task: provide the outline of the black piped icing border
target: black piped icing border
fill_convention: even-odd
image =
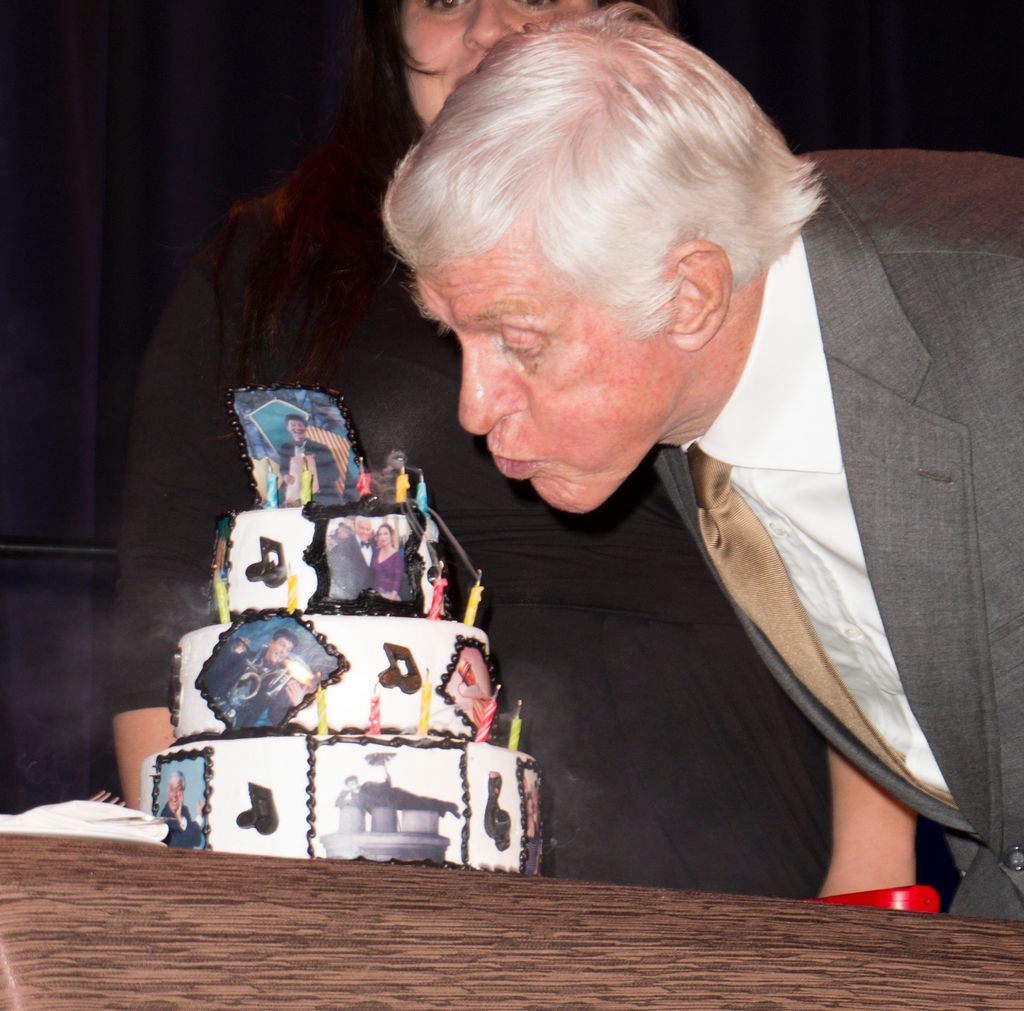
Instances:
[[[307,855],[311,860],[316,858],[314,843],[315,835],[315,792],[314,785],[315,781],[316,747],[317,742],[316,738],[306,735],[307,755],[307,781],[306,785],[307,827],[306,837],[307,841]]]
[[[159,815],[159,788],[163,767],[174,762],[197,758],[203,758],[203,786],[204,814],[202,830],[205,850],[214,850],[209,842],[213,789],[212,783],[213,775],[213,748],[206,748],[183,750],[157,755],[153,779],[151,809],[154,816]]]
[[[422,616],[424,612],[424,600],[422,590],[424,563],[419,553],[422,539],[418,531],[411,529],[405,544],[405,577],[412,589],[412,598],[408,601],[392,601],[371,590],[363,590],[355,600],[343,600],[330,596],[331,578],[328,563],[326,545],[327,529],[330,521],[338,518],[363,516],[372,517],[401,516],[404,512],[403,504],[366,498],[360,502],[329,506],[312,503],[304,507],[303,514],[314,523],[314,535],[311,543],[304,553],[304,559],[316,572],[317,586],[306,608],[311,612],[329,614],[355,614],[375,616]]]
[[[271,385],[256,384],[231,388],[226,391],[225,402],[233,431],[237,440],[241,459],[246,468],[251,490],[254,496],[254,507],[262,506],[263,497],[254,477],[245,437],[244,428],[235,408],[235,395],[239,392],[247,392],[306,391],[325,395],[332,399],[338,408],[345,425],[347,438],[357,459],[365,461],[365,455],[349,410],[340,393],[328,387],[312,384],[279,383]]]
[[[325,738],[307,737],[307,746],[309,750],[309,776],[307,782],[307,850],[310,857],[314,857],[314,841],[316,837],[315,812],[315,775],[318,750],[340,743],[354,744],[362,746],[371,745],[396,749],[406,747],[422,750],[456,750],[460,751],[459,770],[461,783],[462,813],[461,864],[446,860],[443,866],[453,869],[469,869],[470,823],[472,815],[468,777],[467,741],[435,737],[412,738],[404,736],[384,737],[357,735],[333,734]],[[422,863],[432,866],[439,866],[434,861],[404,861],[390,860],[385,863]]]
[[[328,655],[337,659],[337,666],[322,678],[321,683],[325,689],[330,685],[340,682],[351,666],[348,660],[313,624],[302,617],[303,612],[297,611],[290,613],[285,609],[259,611],[247,610],[233,620],[227,629],[220,634],[210,654],[203,663],[196,678],[195,686],[211,711],[236,736],[264,736],[257,731],[280,733],[297,713],[314,703],[316,693],[310,693],[297,705],[290,707],[281,723],[272,727],[232,728],[219,705],[206,688],[204,675],[236,632],[249,625],[276,618],[288,618],[311,634]],[[296,728],[305,733],[305,728]]]
[[[180,644],[176,647],[172,659],[171,675],[168,687],[169,692],[168,705],[173,734],[176,738],[180,716],[180,703],[182,688],[182,652]]]

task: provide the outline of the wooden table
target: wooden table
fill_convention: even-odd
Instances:
[[[0,993],[10,1008],[527,1008],[930,1009],[1024,1009],[1024,924],[506,876],[420,867],[284,860],[168,850],[161,847],[24,837],[1,837],[0,842]]]

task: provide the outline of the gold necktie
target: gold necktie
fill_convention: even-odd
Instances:
[[[949,794],[921,783],[908,772],[903,758],[871,724],[832,665],[795,590],[776,549],[763,525],[730,481],[731,466],[708,456],[693,442],[687,452],[699,514],[700,530],[708,553],[729,593],[747,616],[769,640],[796,677],[869,750],[892,771],[930,795],[949,802]]]

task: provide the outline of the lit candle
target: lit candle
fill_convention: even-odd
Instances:
[[[429,670],[427,670],[426,675],[422,680],[418,729],[418,736],[427,736],[429,728],[430,711],[432,694],[432,687],[430,681]]]
[[[380,734],[381,730],[380,703],[380,699],[376,692],[371,698],[368,730],[368,734],[375,735]]]
[[[395,500],[397,504],[405,501],[410,487],[410,479],[403,466],[396,479],[395,492]]]
[[[272,469],[268,468],[267,474],[266,497],[264,503],[264,508],[275,509],[279,507],[278,484],[277,474]]]
[[[433,620],[440,620],[443,605],[444,590],[448,583],[447,579],[443,577],[443,562],[433,586],[433,593],[428,614],[428,619]]]
[[[476,619],[477,610],[481,600],[484,587],[482,586],[480,573],[478,571],[478,577],[476,582],[470,591],[463,623],[468,625],[472,625]]]
[[[318,719],[317,730],[317,735],[328,735],[328,729],[325,692],[322,684],[317,686],[316,697],[316,706]]]
[[[289,570],[287,580],[287,610],[289,614],[296,610],[298,601],[297,588],[297,577]]]
[[[481,720],[474,739],[475,743],[486,743],[489,737],[491,729],[496,713],[498,692],[496,691],[494,696],[486,702],[483,708]]]
[[[370,475],[364,468],[363,460],[360,457],[359,464],[359,474],[356,484],[356,490],[361,499],[370,495],[371,489],[371,480]]]
[[[417,506],[422,513],[426,514],[428,509],[427,490],[425,480],[421,474],[416,488],[415,499]]]
[[[520,740],[522,724],[521,714],[522,706],[522,700],[517,700],[517,708],[515,716],[511,722],[508,743],[508,749],[513,751],[518,750]]]
[[[229,605],[227,588],[225,583],[220,577],[214,577],[213,584],[214,599],[217,609],[219,621],[222,623],[229,623],[231,619]]]
[[[312,498],[312,493],[313,475],[304,458],[304,462],[303,469],[300,480],[300,503],[304,505],[308,504]]]

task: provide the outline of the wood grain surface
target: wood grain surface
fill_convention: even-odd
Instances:
[[[684,892],[537,879],[421,867],[321,861],[313,862],[167,850],[162,847],[25,837],[0,837],[0,994],[9,1008],[366,1008],[490,1008],[941,1009],[1024,1009],[1024,924]]]

